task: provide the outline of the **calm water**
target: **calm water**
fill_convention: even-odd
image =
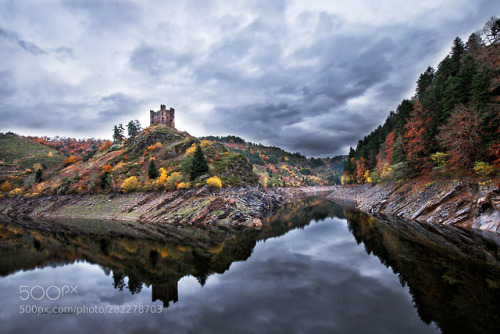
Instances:
[[[0,224],[0,333],[109,333],[113,332],[146,333],[234,333],[238,332],[267,333],[452,333],[492,333],[500,327],[500,237],[496,234],[478,234],[451,228],[380,220],[316,197],[285,207],[267,222],[264,230],[235,233],[174,228],[163,232],[164,238],[133,237],[133,229],[112,228],[112,234],[91,234],[95,222],[74,222],[74,228],[63,231],[61,225],[32,223],[40,229],[21,228],[17,223]]]

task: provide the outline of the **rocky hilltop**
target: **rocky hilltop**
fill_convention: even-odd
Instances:
[[[393,182],[392,183],[351,185],[340,187],[331,193],[328,198],[335,201],[350,204],[365,212],[399,217],[410,220],[478,229],[500,232],[500,189],[495,185],[479,185],[466,179],[459,180],[437,181],[426,183],[423,179],[417,178],[403,183]]]

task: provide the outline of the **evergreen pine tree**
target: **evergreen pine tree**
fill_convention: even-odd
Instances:
[[[152,159],[149,164],[148,169],[148,175],[150,179],[155,179],[159,176],[159,172],[155,165],[154,160]]]
[[[113,129],[113,137],[114,141],[118,142],[123,140],[124,138],[124,130],[122,124],[118,124],[120,125],[118,126],[115,125]]]
[[[41,170],[40,168],[36,170],[35,177],[35,182],[38,183],[42,182],[43,178],[42,180],[42,168]]]
[[[106,171],[100,175],[100,185],[101,189],[105,189],[108,185],[111,185],[111,175],[109,171]]]
[[[129,137],[134,137],[137,133],[137,129],[135,124],[134,121],[131,120],[127,125],[127,128]]]
[[[190,170],[190,176],[191,180],[193,180],[197,177],[206,173],[210,170],[209,169],[208,163],[203,153],[202,149],[200,145],[198,145],[195,152],[194,153]]]

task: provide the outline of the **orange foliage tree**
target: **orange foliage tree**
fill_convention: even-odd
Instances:
[[[75,163],[77,161],[76,157],[72,155],[73,156],[68,157],[70,158],[64,159],[63,163],[66,165],[69,165]]]
[[[461,168],[472,168],[475,160],[481,153],[481,119],[479,111],[473,107],[468,107],[460,105],[455,108],[446,124],[440,128],[440,132],[437,138],[442,143],[444,147],[450,148],[450,153],[449,164],[454,167]]]
[[[367,170],[366,163],[366,161],[364,157],[362,157],[356,161],[356,176],[358,183],[364,183],[365,181],[365,174]]]
[[[412,168],[418,171],[422,171],[428,167],[427,150],[429,144],[426,138],[426,132],[430,122],[430,119],[427,114],[427,111],[422,111],[421,104],[417,101],[415,101],[414,108],[410,115],[408,122],[404,126],[405,131],[404,136],[404,143],[407,153],[408,162]]]
[[[5,181],[0,188],[3,192],[8,192],[12,190],[12,188],[9,182],[7,181]]]
[[[113,168],[110,164],[108,164],[102,167],[102,171],[101,174],[105,173],[106,172],[111,172]]]
[[[101,152],[105,150],[106,150],[111,147],[112,143],[110,140],[105,140],[99,149],[99,152]]]

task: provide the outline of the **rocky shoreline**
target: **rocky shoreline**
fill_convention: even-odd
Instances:
[[[118,193],[94,195],[74,195],[6,198],[0,199],[0,214],[15,219],[59,220],[66,219],[89,219],[153,224],[157,226],[176,225],[211,227],[239,228],[243,227],[258,228],[262,226],[262,218],[275,212],[281,205],[304,197],[314,192],[329,191],[334,189],[318,187],[313,189],[303,188],[280,188],[264,189],[257,187],[210,189],[206,186],[198,189],[122,194]]]
[[[466,179],[460,180],[447,180],[428,182],[418,178],[402,183],[368,184],[344,186],[337,189],[330,194],[328,198],[341,204],[351,205],[365,212],[387,216],[394,216],[409,220],[439,224],[443,224],[476,229],[500,232],[500,189],[495,185],[480,185]]]

